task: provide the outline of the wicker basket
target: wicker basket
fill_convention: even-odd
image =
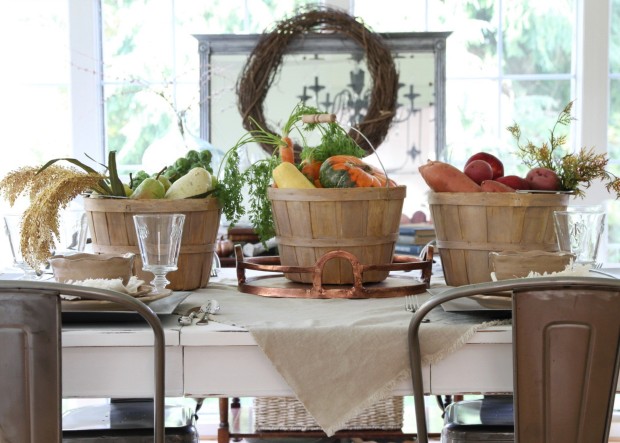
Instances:
[[[429,202],[446,283],[452,287],[489,281],[492,270],[489,252],[538,250],[545,251],[558,251],[553,219],[553,211],[566,209],[570,195],[561,194],[494,193],[430,193]]]
[[[133,219],[133,214],[146,213],[182,213],[186,215],[178,263],[178,270],[166,275],[170,283],[167,287],[173,290],[191,290],[206,287],[209,280],[216,240],[219,227],[221,211],[218,201],[212,198],[175,200],[155,199],[134,200],[126,199],[84,198],[84,205],[92,239],[93,253],[117,253],[132,252],[136,254],[135,269],[137,277],[149,282],[153,279],[153,274],[142,270],[142,264]]]
[[[317,423],[308,413],[302,404],[294,398],[288,397],[260,397],[253,400],[254,427],[258,431],[308,431],[321,430]],[[344,429],[351,430],[363,430],[368,429],[391,430],[401,429],[403,425],[403,397],[393,397],[381,401],[366,409],[356,417],[347,422]]]
[[[325,253],[335,250],[344,250],[354,255],[363,264],[388,264],[392,262],[406,190],[405,185],[387,188],[305,189],[287,189],[269,188],[268,195],[271,201],[281,263],[285,266],[312,267]],[[352,265],[345,259],[334,259],[325,264],[322,279],[322,284],[353,284]],[[387,278],[389,271],[368,271],[363,276],[363,282],[378,282]],[[312,283],[312,274],[287,273],[286,277],[291,280],[304,283]]]

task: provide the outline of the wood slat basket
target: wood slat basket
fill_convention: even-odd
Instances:
[[[316,422],[297,399],[289,397],[258,397],[253,400],[253,418],[254,426],[257,431],[311,431],[322,430]],[[346,423],[343,429],[354,430],[374,429],[379,430],[394,430],[401,429],[403,425],[403,412],[404,406],[403,397],[391,397],[374,404]]]
[[[167,200],[163,199],[147,199],[141,200],[98,198],[84,198],[84,204],[92,240],[93,253],[120,253],[131,252],[136,254],[135,267],[136,275],[147,282],[153,280],[153,274],[142,270],[142,265],[133,218],[134,214],[159,213],[181,213],[186,215],[184,224],[178,263],[178,270],[167,274],[167,279],[171,282],[167,288],[174,290],[192,290],[206,287],[209,280],[221,215],[221,208],[216,198]]]
[[[268,194],[272,207],[281,265],[288,266],[312,267],[318,259],[328,252],[336,250],[344,250],[354,255],[360,263],[367,265],[392,263],[406,189],[405,185],[386,188],[353,188],[287,189],[269,188]],[[354,281],[350,262],[342,259],[334,259],[325,264],[322,277],[322,284],[350,284]],[[387,278],[389,271],[367,271],[363,276],[364,283],[381,281]],[[286,273],[286,277],[295,282],[312,283],[312,274]]]
[[[459,286],[490,281],[492,269],[489,253],[503,251],[558,251],[552,212],[556,210],[565,210],[569,201],[569,194],[502,193],[444,193],[431,193],[428,199],[436,233],[436,237],[446,283],[451,286]]]

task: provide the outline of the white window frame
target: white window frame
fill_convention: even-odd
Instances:
[[[102,82],[102,48],[100,38],[100,19],[101,9],[99,0],[68,0],[69,10],[71,69],[71,76],[72,142],[72,150],[74,158],[81,158],[85,154],[104,164],[105,148],[105,136]]]

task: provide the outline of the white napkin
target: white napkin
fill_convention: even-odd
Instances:
[[[140,291],[140,287],[144,285],[144,281],[139,279],[135,276],[132,276],[127,285],[123,285],[121,278],[115,279],[89,279],[76,281],[72,280],[67,281],[66,283],[80,286],[85,286],[111,290],[124,293],[131,295],[136,295]],[[78,299],[80,297],[63,295],[63,298],[67,300],[73,300]]]
[[[591,276],[590,271],[593,267],[589,264],[578,264],[571,261],[565,268],[563,271],[555,272],[543,272],[542,274],[531,270],[527,276],[522,278],[532,278],[550,276],[569,276],[576,277]],[[491,272],[491,277],[492,281],[498,281],[495,272]]]

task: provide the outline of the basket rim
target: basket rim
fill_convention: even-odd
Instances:
[[[151,199],[109,198],[92,198],[88,197],[83,199],[85,211],[122,212],[152,212],[165,213],[193,211],[216,210],[222,209],[218,198],[210,197],[195,199]]]
[[[404,199],[406,195],[407,186],[403,185],[388,187],[366,187],[344,188],[324,188],[308,189],[278,188],[268,187],[268,198],[272,200],[289,201],[345,201],[368,200],[400,199]]]
[[[500,206],[552,206],[556,205],[565,206],[568,204],[571,195],[567,194],[536,194],[505,192],[430,192],[428,196],[428,204],[435,205],[447,204],[463,206],[487,206],[491,205]]]

